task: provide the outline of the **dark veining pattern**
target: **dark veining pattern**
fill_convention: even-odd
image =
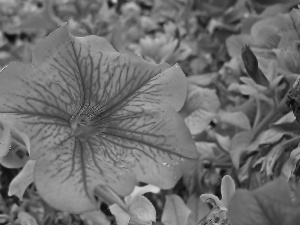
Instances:
[[[101,178],[104,183],[114,185],[123,179],[120,175],[120,170],[135,168],[143,174],[148,174],[149,165],[159,168],[170,164],[176,166],[183,156],[179,149],[174,149],[174,143],[178,143],[178,137],[169,135],[166,127],[168,111],[160,111],[161,98],[159,90],[164,88],[156,81],[159,73],[167,68],[163,66],[157,66],[151,65],[134,56],[112,52],[104,52],[93,49],[94,46],[87,41],[80,41],[70,36],[68,41],[47,62],[32,70],[32,74],[25,77],[20,81],[25,92],[21,93],[16,92],[10,93],[8,99],[17,98],[17,102],[7,102],[1,109],[1,113],[15,116],[24,124],[26,133],[30,136],[31,141],[40,149],[46,152],[58,152],[53,160],[53,165],[46,169],[50,179],[58,179],[58,174],[61,183],[70,182],[83,184],[78,191],[89,194],[89,187],[91,183],[95,183],[95,178]]]

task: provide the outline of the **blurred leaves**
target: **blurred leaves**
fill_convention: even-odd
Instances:
[[[204,223],[227,224],[227,215],[218,207],[214,208],[200,200],[200,194],[211,193],[221,199],[220,181],[224,174],[229,174],[234,178],[236,187],[256,189],[252,191],[238,190],[230,202],[229,213],[232,225],[241,224],[297,224],[297,203],[287,200],[288,189],[286,180],[275,181],[268,186],[258,187],[281,175],[292,184],[299,179],[299,150],[297,139],[300,133],[299,126],[299,80],[295,81],[300,73],[299,54],[300,12],[297,8],[298,0],[283,1],[231,0],[222,1],[216,0],[177,0],[171,1],[149,0],[114,1],[98,0],[85,1],[81,0],[25,0],[0,0],[0,70],[9,63],[15,61],[32,62],[31,52],[34,46],[41,38],[50,33],[58,26],[67,22],[71,32],[74,36],[98,35],[107,38],[116,49],[138,55],[149,61],[159,63],[179,64],[187,76],[188,82],[188,96],[180,113],[188,126],[196,144],[199,157],[194,166],[173,189],[157,194],[146,194],[156,211],[156,224],[163,222],[174,224],[178,223],[191,225]],[[14,222],[19,211],[27,213],[37,219],[37,224],[78,224],[81,218],[86,224],[109,224],[115,222],[106,206],[99,211],[79,217],[54,211],[43,203],[32,185],[24,192],[23,188],[17,188],[27,166],[28,155],[24,141],[12,134],[11,150],[0,159],[1,165],[11,169],[0,168],[1,183],[0,187],[2,198],[0,203],[1,215],[0,220]],[[7,192],[10,181],[11,192],[23,197],[23,202],[17,208],[15,198],[7,198]],[[5,134],[9,135],[1,122],[0,130],[1,138]],[[177,216],[175,209],[182,209],[183,217],[176,220]],[[293,112],[287,113],[287,104]],[[23,168],[18,176],[15,175],[21,170],[12,168]],[[3,147],[8,145],[0,140]],[[43,215],[49,219],[43,221]]]
[[[29,214],[25,212],[19,212],[18,215],[18,219],[21,225],[38,225],[35,219]]]
[[[166,197],[166,201],[161,220],[165,225],[187,225],[189,214],[190,216],[191,211],[185,204],[183,201],[179,196],[175,195],[169,195],[167,196]]]
[[[188,127],[193,135],[202,132],[217,115],[220,105],[219,99],[214,90],[190,84],[188,87],[188,93],[186,101],[180,113],[185,117],[185,121]]]
[[[280,225],[284,224],[289,225],[295,224],[300,219],[299,216],[300,205],[299,186],[293,194],[287,182],[284,178],[280,178],[257,189],[252,191],[242,190],[237,190],[232,199],[229,206],[229,216],[232,224],[247,225],[254,225],[258,224],[271,225]]]

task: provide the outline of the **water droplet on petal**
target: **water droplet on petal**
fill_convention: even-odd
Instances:
[[[173,166],[178,166],[180,164],[176,161],[173,161],[172,165],[173,163]]]

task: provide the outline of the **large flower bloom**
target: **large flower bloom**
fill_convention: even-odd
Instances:
[[[129,195],[137,181],[149,183],[164,188],[171,188],[191,165],[191,159],[197,158],[196,147],[184,122],[177,113],[184,103],[187,91],[186,77],[178,66],[171,67],[165,64],[151,64],[134,55],[119,53],[104,39],[96,36],[78,38],[70,35],[66,26],[62,26],[39,43],[33,53],[33,66],[17,63],[8,66],[0,73],[0,107],[1,119],[15,131],[27,135],[30,142],[30,157],[37,160],[34,171],[34,181],[40,195],[53,207],[63,210],[77,213],[95,209],[94,190],[98,185],[104,185],[121,195]]]

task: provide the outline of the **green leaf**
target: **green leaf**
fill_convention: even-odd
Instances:
[[[287,50],[292,44],[298,40],[298,36],[296,31],[294,30],[293,30],[289,32],[284,35],[281,39],[278,45],[278,48],[283,50]]]
[[[19,212],[18,215],[18,219],[21,225],[38,225],[34,217],[29,214],[25,212]]]
[[[300,54],[298,48],[298,39],[295,41],[291,40],[291,41],[288,40],[289,43],[286,44],[285,48],[281,48],[280,50],[276,52],[277,62],[280,67],[281,68],[285,71],[292,74],[288,76],[287,78],[292,81],[295,79],[293,75],[291,75],[295,73],[297,74],[299,70],[299,64],[297,63],[300,58]]]
[[[294,28],[298,35],[300,34],[300,13],[299,9],[298,9],[294,8],[296,9],[291,10],[289,14],[290,14],[291,21],[293,22]]]
[[[267,155],[263,163],[261,171],[265,170],[266,171],[266,175],[269,176],[273,175],[274,167],[275,169],[276,165],[282,165],[282,162],[285,161],[284,154],[286,150],[292,146],[292,147],[296,144],[294,143],[290,144],[286,144],[290,142],[286,142],[284,141],[280,143],[277,143],[277,145],[275,145]],[[289,161],[291,162],[293,161],[291,157],[290,157]],[[292,156],[293,150],[291,154],[291,155]]]
[[[209,206],[200,199],[197,195],[194,194],[190,196],[187,203],[188,208],[191,210],[191,213],[189,218],[192,220],[190,224],[194,224],[197,222],[202,220],[210,211],[210,210]]]
[[[216,114],[203,110],[199,109],[201,110],[197,110],[189,115],[185,120],[186,123],[192,135],[195,135],[200,133],[206,129],[211,122],[216,116]]]
[[[253,25],[258,21],[261,21],[259,20],[264,19],[260,16],[262,15],[250,14],[248,17],[244,18],[241,22],[241,34],[249,34]],[[239,53],[240,54],[242,48],[245,44],[249,44],[250,43],[247,43],[243,44],[243,46],[241,46]]]
[[[59,25],[63,24],[63,23],[59,18],[55,16],[53,7],[54,0],[44,0],[43,3],[43,8],[37,12],[32,15],[28,15],[28,17],[22,20],[20,24],[4,28],[5,32],[10,33],[16,33],[27,32],[29,33],[35,31],[42,31],[47,33],[51,32],[56,29]]]
[[[265,75],[263,73],[258,66],[258,62],[256,57],[248,45],[245,45],[242,50],[242,57],[245,68],[248,74],[257,84],[267,87],[269,86],[269,82]]]
[[[230,150],[230,154],[232,159],[233,165],[236,167],[234,168],[239,168],[240,161],[240,157],[246,152],[248,147],[251,143],[253,139],[253,132],[251,131],[242,131],[242,132],[235,134],[235,135],[232,139]]]
[[[207,74],[195,75],[187,77],[188,83],[200,86],[208,86],[212,83],[215,78],[216,78],[217,74],[213,73],[209,73]]]
[[[292,173],[295,170],[298,163],[300,159],[300,147],[298,144],[298,147],[293,150],[292,151],[290,155],[290,161],[292,169]]]
[[[278,130],[274,129],[271,128],[260,133],[250,145],[248,146],[247,151],[250,152],[258,149],[259,146],[270,144],[274,144],[281,140],[283,138],[288,136],[292,136],[287,132],[282,132]]]
[[[288,180],[291,178],[295,169],[294,165],[292,164],[291,159],[289,159],[285,161],[282,167],[281,171],[281,175]]]
[[[281,36],[290,31],[294,29],[293,24],[289,17],[290,16],[286,14],[282,15],[280,14],[273,17],[270,17],[257,22],[252,26],[251,31],[251,36],[252,34],[254,41],[255,39],[254,44],[259,46],[263,48],[272,49],[277,48],[281,38]]]
[[[250,45],[253,41],[251,36],[250,35],[242,34],[240,35],[233,35],[226,39],[226,44],[227,50],[230,56],[233,57],[239,57],[241,54],[242,50],[245,45]]]
[[[165,189],[172,188],[184,173],[193,166],[193,160],[198,157],[193,139],[183,120],[177,113],[183,105],[187,94],[187,79],[178,65],[171,67],[166,64],[152,64],[134,55],[116,52],[106,40],[100,37],[92,36],[78,38],[70,35],[66,25],[56,30],[37,44],[33,53],[33,66],[16,63],[10,65],[1,71],[0,82],[0,111],[18,130],[27,134],[30,140],[30,157],[37,160],[34,173],[34,181],[38,191],[43,199],[54,208],[76,213],[95,209],[97,205],[93,191],[99,185],[107,186],[117,194],[124,196],[129,195],[137,181],[149,183]]]
[[[289,92],[287,96],[287,100],[286,101],[289,107],[292,108],[293,113],[296,118],[296,119],[299,124],[300,120],[300,112],[299,108],[300,102],[300,77],[298,77],[294,83],[292,88]]]
[[[186,205],[180,197],[176,195],[170,195],[166,196],[166,201],[163,212],[161,221],[166,225],[187,225],[187,221],[191,211]]]
[[[36,166],[36,161],[34,160],[29,160],[25,165],[21,171],[12,181],[9,186],[9,188],[8,195],[10,196],[14,195],[18,197],[18,198],[22,200],[24,193],[27,188],[34,180],[33,176],[34,172],[35,164]]]
[[[214,143],[208,142],[196,142],[195,145],[196,143],[197,150],[199,154],[199,157],[201,160],[206,159],[214,159],[216,157],[215,152],[219,151],[218,150],[218,146]]]
[[[224,135],[224,136],[216,132],[215,135],[214,133],[217,142],[222,148],[228,152],[229,152],[231,143],[231,139],[228,135]]]
[[[299,212],[300,206],[299,195],[294,202],[291,197],[291,192],[288,184],[286,180],[282,178],[279,178],[263,186],[252,191],[242,190],[237,190],[232,199],[229,206],[229,218],[233,225],[283,225],[281,224],[290,225],[297,224],[300,218]]]
[[[248,117],[242,112],[239,111],[235,112],[227,112],[223,110],[220,110],[219,113],[220,118],[221,122],[240,128],[244,130],[250,130],[251,128],[250,122]]]
[[[258,91],[257,89],[250,85],[246,84],[242,84],[232,83],[228,88],[229,91],[234,91],[239,92],[244,95],[248,96],[252,96],[256,98],[261,99],[261,100],[270,102],[270,99],[263,94]]]
[[[193,135],[197,134],[203,131],[209,124],[213,118],[215,118],[220,107],[220,103],[219,99],[214,90],[197,86],[189,83],[188,88],[188,92],[187,99],[180,113],[185,117],[185,121],[192,134]]]
[[[241,77],[240,80],[245,84],[255,89],[260,93],[269,93],[268,88],[265,87],[258,84],[253,81],[253,79],[246,77]]]

